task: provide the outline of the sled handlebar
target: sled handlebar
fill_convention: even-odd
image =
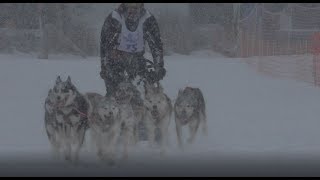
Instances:
[[[148,59],[144,58],[144,60],[147,64],[146,67],[149,68],[154,68],[155,67],[155,63],[152,61]],[[149,63],[149,64],[148,65],[148,63]]]

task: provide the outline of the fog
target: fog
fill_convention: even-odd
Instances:
[[[301,44],[311,43],[311,35],[319,29],[320,19],[320,11],[319,4],[287,3],[272,3],[266,4],[258,3],[170,3],[145,3],[145,8],[155,16],[159,25],[166,54],[175,53],[188,54],[194,50],[205,49],[211,49],[233,57],[264,55],[276,55],[270,53],[264,54],[266,44],[273,43],[271,46],[279,50],[278,54],[293,54],[310,52],[310,47],[305,48],[302,52],[297,52],[297,46]],[[101,29],[105,19],[121,3],[52,3],[48,4],[42,3],[2,3],[0,7],[0,23],[1,35],[0,52],[11,52],[15,51],[31,53],[38,53],[41,49],[41,39],[45,30],[44,25],[49,24],[48,33],[50,34],[48,52],[53,53],[82,54],[84,56],[99,56],[99,50]],[[258,49],[251,48],[260,44]],[[67,38],[71,42],[65,42]]]
[[[57,76],[61,75],[65,80],[68,75],[81,93],[92,92],[106,94],[105,85],[99,74],[100,70],[100,50],[101,30],[107,16],[121,4],[117,3],[1,3],[0,8],[0,93],[1,120],[0,133],[0,175],[42,175],[59,176],[64,174],[71,175],[115,175],[119,176],[142,175],[165,176],[169,174],[181,176],[232,175],[307,175],[318,174],[320,145],[319,140],[319,122],[320,50],[320,3],[167,3],[145,3],[145,8],[154,15],[159,25],[164,51],[164,63],[167,73],[161,83],[165,91],[174,103],[179,89],[187,86],[198,87],[203,91],[206,103],[209,133],[207,137],[200,137],[183,152],[178,150],[174,118],[170,124],[170,146],[167,155],[163,158],[156,153],[157,149],[148,149],[143,144],[129,154],[132,160],[116,169],[108,169],[98,161],[87,140],[81,154],[81,162],[79,167],[74,167],[51,157],[50,144],[44,126],[44,101]],[[151,60],[152,56],[147,45],[145,57]]]

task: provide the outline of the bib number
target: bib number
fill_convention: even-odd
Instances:
[[[138,34],[132,33],[130,33],[126,36],[124,36],[125,44],[126,44],[125,47],[127,51],[132,52],[136,52],[138,48],[137,45],[138,47]]]

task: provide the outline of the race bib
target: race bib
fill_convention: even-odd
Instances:
[[[116,48],[119,50],[131,53],[141,52],[144,51],[145,46],[144,48],[143,29],[143,24],[148,17],[150,17],[150,16],[149,12],[146,12],[143,17],[142,16],[139,20],[139,23],[136,30],[134,31],[130,31],[126,26],[125,20],[115,11],[114,11],[112,15],[116,19],[120,22],[122,26],[120,35],[118,40],[119,44],[120,45]]]
[[[128,52],[133,52],[131,53],[137,52],[138,48],[138,41],[139,37],[138,33],[132,33],[130,32],[126,35],[124,35],[125,50]]]

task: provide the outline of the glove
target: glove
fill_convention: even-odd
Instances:
[[[101,70],[100,73],[100,77],[103,79],[107,78],[106,77],[106,71],[105,70]]]
[[[102,66],[101,69],[100,73],[100,77],[103,79],[105,79],[109,76],[111,76],[111,74],[107,72],[110,72],[110,68],[107,67],[109,66]]]
[[[158,81],[159,80],[162,80],[166,74],[166,69],[162,66],[156,66],[155,68],[155,72],[157,76]]]

